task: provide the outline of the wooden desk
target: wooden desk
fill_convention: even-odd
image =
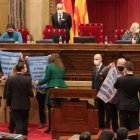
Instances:
[[[58,139],[60,135],[61,136],[64,136],[76,134],[86,130],[91,132],[93,134],[97,134],[98,130],[99,130],[98,125],[98,110],[92,106],[88,104],[89,103],[85,100],[83,100],[81,101],[76,98],[83,98],[85,99],[96,98],[96,90],[87,89],[49,89],[50,98],[52,99],[61,98],[65,98],[69,99],[69,100],[61,102],[61,104],[60,105],[56,104],[53,104],[51,108],[51,127],[53,139]]]
[[[126,44],[128,45],[122,44],[124,45],[118,44],[110,44],[106,45],[102,44],[0,44],[0,50],[7,51],[17,52],[18,51],[22,52],[24,56],[28,55],[29,56],[40,56],[47,55],[51,53],[59,53],[61,56],[66,67],[66,75],[65,79],[68,80],[79,80],[81,81],[86,80],[90,81],[92,78],[93,58],[94,54],[99,53],[103,54],[103,60],[104,64],[108,65],[110,62],[115,61],[120,57],[124,56],[130,59],[134,62],[135,70],[136,75],[140,75],[140,50],[140,46],[139,44],[133,45],[135,44]]]
[[[0,95],[0,107],[1,105],[1,101],[2,97]]]

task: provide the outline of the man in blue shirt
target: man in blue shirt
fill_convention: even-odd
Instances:
[[[0,36],[0,40],[14,40],[14,41],[19,43],[23,43],[23,41],[22,36],[20,32],[15,31],[15,26],[12,24],[8,24],[7,27],[7,31],[5,32]]]

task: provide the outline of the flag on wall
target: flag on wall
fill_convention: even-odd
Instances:
[[[75,29],[75,35],[78,35],[78,26],[81,24],[85,24],[89,23],[88,13],[87,9],[87,5],[86,0],[75,0],[74,11],[74,15]]]
[[[72,21],[72,27],[70,31],[70,42],[72,43],[73,42],[74,30],[74,21],[73,12],[72,1],[70,0],[62,0],[62,2],[64,6],[64,10],[71,15]]]

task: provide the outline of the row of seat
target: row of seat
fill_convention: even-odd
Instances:
[[[99,43],[103,43],[104,41],[103,35],[104,37],[103,28],[103,24],[101,23],[90,23],[88,24],[80,24],[78,28],[78,36],[87,36],[94,37],[96,38],[96,42]],[[65,36],[66,32],[64,29],[54,29],[52,25],[46,25],[44,30],[43,31],[43,39],[48,39],[52,34],[54,35],[58,34],[59,35]],[[124,29],[116,29],[115,32],[115,40],[119,40],[121,39],[121,35],[123,35],[126,30]]]
[[[101,23],[90,23],[88,24],[81,24],[79,25],[78,36],[89,36],[93,37],[92,36],[96,38],[96,42],[98,43],[102,43],[104,41],[103,36],[103,24]],[[52,25],[46,25],[44,30],[43,31],[43,39],[49,39],[51,35],[56,35],[65,36],[66,34],[66,30],[64,29],[54,29]],[[22,29],[18,29],[15,31],[19,31],[21,33],[23,40],[24,43],[28,42],[27,41],[27,37],[30,33],[29,32],[26,28]],[[116,29],[115,32],[115,40],[119,40],[120,39],[122,34],[125,34],[123,33],[127,30],[123,29]]]

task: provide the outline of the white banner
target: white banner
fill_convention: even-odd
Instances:
[[[116,89],[114,87],[114,83],[116,82],[117,78],[117,71],[115,66],[113,66],[109,71],[107,76],[102,84],[102,85],[97,95],[97,97],[104,101],[106,103],[110,101],[115,95],[116,93]]]

